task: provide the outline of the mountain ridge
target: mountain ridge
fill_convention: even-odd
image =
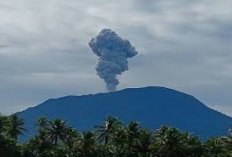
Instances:
[[[140,121],[142,125],[148,128],[156,129],[161,125],[168,125],[179,128],[180,130],[192,132],[201,135],[203,139],[205,139],[214,136],[226,135],[228,131],[229,127],[232,123],[232,118],[224,114],[214,110],[203,104],[199,100],[192,96],[176,90],[164,87],[154,86],[149,87],[135,88],[129,88],[114,92],[106,93],[101,93],[78,96],[71,95],[59,98],[48,99],[48,100],[34,107],[29,108],[23,111],[18,113],[20,116],[28,121],[27,129],[36,132],[32,130],[35,119],[41,116],[45,116],[50,119],[61,118],[69,121],[71,125],[75,127],[79,130],[86,130],[91,128],[95,125],[102,124],[107,116],[114,116],[126,122],[133,121]]]

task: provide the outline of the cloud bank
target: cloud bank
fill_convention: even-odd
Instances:
[[[0,111],[9,114],[37,104],[47,99],[67,95],[74,95],[104,92],[104,84],[95,74],[94,68],[97,57],[91,53],[88,45],[89,39],[96,35],[101,28],[110,28],[133,43],[139,53],[135,58],[130,61],[130,70],[119,77],[121,82],[118,88],[137,87],[152,85],[165,86],[186,92],[195,96],[209,106],[224,112],[232,116],[231,101],[232,85],[231,81],[232,75],[232,46],[231,15],[232,0],[197,0],[193,1],[177,0],[159,0],[153,1],[127,0],[110,1],[102,0],[97,1],[49,0],[23,0],[19,1],[9,0],[0,2],[0,45],[7,45],[0,48]]]

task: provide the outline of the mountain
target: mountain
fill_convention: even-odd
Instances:
[[[188,131],[201,136],[202,140],[214,136],[227,135],[230,125],[232,125],[232,118],[209,108],[192,96],[170,89],[162,87],[145,87],[143,88],[131,88],[109,93],[102,93],[93,95],[73,96],[68,96],[56,99],[50,99],[39,105],[28,109],[18,114],[27,122],[26,127],[30,132],[34,133],[35,123],[36,119],[41,116],[45,116],[50,119],[59,118],[67,120],[71,126],[76,127],[80,132],[88,129],[92,129],[94,125],[104,124],[104,119],[108,116],[115,116],[126,123],[130,121],[138,121],[145,127],[152,129],[156,129],[162,125],[167,125],[179,128],[182,131]],[[28,135],[24,138],[27,139]]]

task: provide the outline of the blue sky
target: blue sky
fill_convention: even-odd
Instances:
[[[119,0],[115,1],[111,0],[42,0],[38,1],[34,0],[9,0],[0,2],[0,46],[0,111],[6,115],[39,104],[47,99],[70,95],[77,95],[102,92],[106,92],[104,83],[96,74],[95,69],[97,58],[88,46],[89,40],[97,35],[102,28],[110,28],[122,37],[128,39],[139,52],[137,56],[129,60],[129,70],[119,77],[120,81],[119,89],[130,87],[157,86],[163,86],[176,89],[185,92],[194,96],[207,105],[213,108],[232,116],[232,80],[232,29],[232,22],[231,18],[232,12],[232,0],[195,0],[191,1],[183,0]]]

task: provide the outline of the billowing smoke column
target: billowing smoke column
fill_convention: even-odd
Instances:
[[[110,91],[115,91],[119,82],[118,78],[117,80],[117,75],[119,75],[123,72],[127,70],[128,70],[128,58],[131,58],[138,54],[138,53],[128,40],[125,40],[121,38],[114,32],[109,29],[103,29],[97,37],[90,39],[92,40],[88,43],[95,55],[96,54],[99,58],[98,63],[96,68],[97,74],[98,76],[104,80],[106,84],[106,88]]]

